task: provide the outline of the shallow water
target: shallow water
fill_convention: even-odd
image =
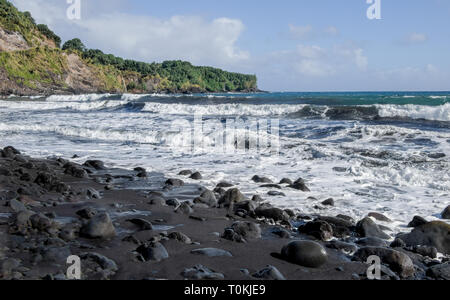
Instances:
[[[270,94],[177,95],[104,95],[54,96],[47,98],[23,98],[13,97],[0,101],[0,146],[12,145],[25,151],[29,155],[43,157],[56,155],[70,158],[76,153],[79,157],[76,161],[83,162],[87,159],[102,159],[110,166],[129,168],[140,166],[175,177],[181,169],[200,170],[204,179],[198,182],[212,188],[223,179],[238,184],[239,188],[249,196],[257,192],[278,206],[297,209],[305,213],[346,214],[358,219],[373,211],[382,212],[396,222],[390,225],[397,232],[417,214],[434,220],[450,201],[450,93],[276,93]],[[266,135],[279,149],[279,155],[268,152],[219,151],[207,145],[224,135],[226,120],[239,118],[245,121],[277,120],[279,124],[279,139],[274,135]],[[284,177],[305,179],[312,192],[308,193],[282,188],[286,196],[269,197],[266,193],[271,190],[262,188],[249,180],[256,174],[269,177],[277,182]],[[204,121],[204,146],[195,148],[200,152],[193,153],[179,147],[179,142],[193,137],[191,132],[180,132],[171,127],[175,120],[184,120],[185,129],[194,125],[194,114],[201,114]],[[322,211],[315,208],[322,201],[311,201],[308,196],[322,200],[332,197],[336,200],[336,207]],[[254,128],[248,133],[239,129],[237,134],[247,134],[248,141],[256,141],[260,136]],[[225,145],[234,149],[235,144],[224,140]]]

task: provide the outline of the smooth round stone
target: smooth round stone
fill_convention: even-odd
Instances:
[[[327,252],[324,247],[317,243],[312,241],[294,241],[284,246],[281,252],[282,257],[288,261],[292,263],[300,265],[305,267],[316,268],[320,267],[327,262],[328,258]]]

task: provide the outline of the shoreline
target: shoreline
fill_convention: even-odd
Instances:
[[[81,257],[83,279],[216,279],[239,280],[277,279],[300,280],[322,279],[343,280],[367,280],[367,256],[378,255],[382,259],[382,279],[449,279],[450,243],[448,236],[450,226],[443,222],[429,222],[416,218],[413,231],[390,243],[382,224],[386,221],[381,214],[371,214],[370,218],[355,220],[345,216],[320,216],[306,215],[268,205],[258,197],[249,200],[232,184],[222,182],[212,191],[195,184],[185,184],[181,179],[167,178],[162,174],[148,172],[137,165],[135,170],[109,169],[99,161],[89,161],[81,166],[61,158],[47,159],[36,159],[21,155],[19,150],[8,147],[0,151],[0,271],[0,279],[64,279],[67,268],[66,260],[71,254]],[[248,179],[276,189],[277,183],[269,182],[263,175]],[[308,189],[304,182],[283,179],[291,188]],[[202,174],[180,169],[180,176],[196,178]],[[330,198],[322,205],[332,205]],[[437,259],[437,252],[445,254]]]

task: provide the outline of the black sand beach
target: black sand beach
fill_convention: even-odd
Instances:
[[[165,178],[164,174],[150,173],[138,166],[135,170],[108,169],[99,161],[88,161],[82,166],[61,158],[37,159],[22,155],[13,146],[0,150],[0,279],[38,280],[43,279],[66,279],[67,257],[73,255],[81,257],[82,279],[138,280],[155,279],[298,280],[367,280],[367,258],[373,255],[380,256],[382,279],[450,279],[449,256],[450,252],[449,225],[443,222],[427,222],[417,217],[411,225],[415,227],[412,233],[401,235],[391,244],[391,237],[384,232],[383,223],[387,221],[382,215],[374,214],[362,220],[353,220],[345,216],[327,216],[325,208],[323,216],[307,215],[270,206],[257,197],[249,199],[231,184],[223,182],[212,192],[199,185],[184,184],[180,179]],[[265,179],[262,174],[251,179],[264,185],[271,184],[275,190],[292,188],[308,189],[303,180],[283,180],[278,186]],[[190,171],[184,171],[185,176],[201,176]],[[333,201],[329,198],[322,206],[333,205]],[[441,215],[448,218],[448,210]],[[444,254],[437,259],[437,252]]]

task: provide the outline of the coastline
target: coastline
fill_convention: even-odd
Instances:
[[[442,222],[423,223],[417,217],[414,232],[405,235],[391,243],[384,231],[382,214],[374,214],[362,220],[353,220],[345,216],[307,215],[289,210],[283,210],[266,204],[262,198],[243,196],[236,186],[225,182],[219,183],[214,191],[209,191],[200,185],[188,184],[177,178],[165,178],[164,174],[150,173],[138,166],[135,170],[109,169],[99,161],[89,161],[81,166],[62,158],[38,159],[27,157],[11,146],[0,151],[0,240],[3,246],[0,250],[0,279],[65,279],[66,261],[68,255],[79,255],[84,269],[82,279],[217,279],[240,280],[273,279],[303,280],[320,279],[345,280],[367,280],[366,258],[372,254],[381,256],[383,279],[450,279],[448,225]],[[263,175],[248,179],[276,188],[277,183],[270,183]],[[284,179],[289,188],[307,188],[303,182]],[[195,177],[201,174],[181,170],[180,176]],[[422,242],[431,234],[435,245],[426,245]],[[329,198],[323,205],[333,205]],[[437,252],[447,253],[437,258]]]

